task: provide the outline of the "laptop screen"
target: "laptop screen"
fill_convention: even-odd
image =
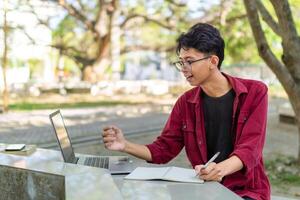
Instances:
[[[64,161],[70,163],[74,163],[76,159],[75,156],[70,139],[67,131],[61,114],[59,110],[51,114],[50,115],[50,119],[52,123],[55,133],[61,149],[64,159]]]

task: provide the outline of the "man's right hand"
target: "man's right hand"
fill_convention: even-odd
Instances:
[[[115,126],[107,126],[103,128],[102,137],[103,135],[103,140],[105,147],[106,148],[110,150],[120,151],[124,151],[125,147],[125,143],[126,141],[122,132],[122,130]]]

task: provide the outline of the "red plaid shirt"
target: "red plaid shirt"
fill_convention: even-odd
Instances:
[[[230,156],[234,155],[238,156],[243,163],[243,169],[223,178],[222,184],[242,197],[247,196],[259,200],[270,200],[270,185],[264,169],[262,152],[265,141],[267,116],[267,87],[262,82],[237,78],[224,74],[232,86],[236,94],[233,105],[233,125],[235,132],[232,138],[234,147],[233,151]],[[203,109],[201,101],[201,87],[195,87],[182,95],[177,101],[161,134],[152,144],[147,145],[152,155],[152,162],[157,164],[166,163],[176,156],[185,147],[187,156],[193,167],[196,165],[203,164],[208,161],[207,156],[206,136],[204,125]]]

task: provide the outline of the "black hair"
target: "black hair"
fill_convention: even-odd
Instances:
[[[187,33],[182,33],[177,40],[177,43],[176,52],[179,56],[179,53],[182,48],[186,50],[186,49],[193,48],[197,50],[202,53],[209,55],[214,54],[219,58],[218,68],[220,69],[222,63],[224,59],[224,48],[225,44],[223,38],[222,38],[218,29],[211,25],[206,23],[197,23],[190,28]]]

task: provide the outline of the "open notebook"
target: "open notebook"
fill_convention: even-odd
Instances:
[[[180,182],[195,183],[202,183],[205,182],[194,175],[196,175],[195,170],[191,169],[182,168],[176,167],[159,167],[155,168],[149,167],[138,167],[128,175],[124,177],[124,179],[143,180],[163,180]]]

